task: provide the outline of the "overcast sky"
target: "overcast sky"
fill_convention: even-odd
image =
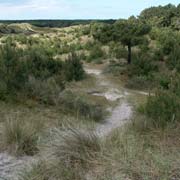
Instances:
[[[109,19],[126,18],[132,15],[138,15],[143,9],[151,6],[164,5],[170,3],[177,5],[180,1],[178,0],[138,0],[0,0],[0,19]]]

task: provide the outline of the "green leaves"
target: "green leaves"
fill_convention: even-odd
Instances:
[[[132,44],[130,45],[135,45],[139,44],[138,41],[139,43],[138,39],[141,39],[143,35],[148,34],[151,29],[152,28],[148,25],[142,22],[138,19],[134,18],[136,17],[132,17],[127,20],[121,20],[117,21],[114,25],[114,29],[113,38],[115,41],[120,41],[125,45]]]

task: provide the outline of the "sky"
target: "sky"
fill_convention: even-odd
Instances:
[[[0,0],[0,19],[7,20],[15,20],[22,19],[20,20],[31,19],[112,19],[127,18],[132,15],[137,15],[144,9],[153,6],[161,5],[165,5],[170,3],[176,5],[180,3],[179,0],[135,0],[79,0]]]

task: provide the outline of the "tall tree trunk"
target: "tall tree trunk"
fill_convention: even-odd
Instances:
[[[128,46],[128,64],[131,64],[131,43],[129,43]]]

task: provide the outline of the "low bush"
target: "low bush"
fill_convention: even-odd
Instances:
[[[26,50],[14,48],[9,43],[4,46],[0,46],[0,98],[1,100],[12,99],[12,98],[22,94],[48,104],[48,103],[53,104],[53,101],[57,98],[58,100],[58,91],[61,92],[65,86],[65,82],[70,81],[78,81],[84,78],[85,74],[81,63],[78,56],[75,54],[73,52],[65,62],[59,61],[53,59],[53,53],[49,49],[44,46],[38,45],[29,46]],[[57,95],[57,97],[54,96]]]
[[[132,63],[128,68],[127,70],[129,78],[127,84],[126,82],[126,86],[129,88],[138,89],[147,89],[152,88],[155,83],[154,82],[154,77],[155,75],[159,70],[158,64],[154,61],[152,56],[153,55],[141,52],[140,52],[133,54]]]
[[[150,96],[146,105],[146,110],[145,112],[148,117],[150,117],[152,122],[155,127],[163,127],[167,126],[168,123],[173,123],[178,120],[179,122],[180,116],[179,110],[180,108],[180,98],[176,98],[178,97],[168,91],[160,91],[154,96]]]
[[[28,49],[28,52],[25,52],[26,54],[24,61],[26,61],[27,65],[28,73],[36,78],[41,79],[46,79],[53,76],[54,75],[60,74],[62,72],[62,68],[63,64],[61,61],[57,61],[53,60],[52,54],[46,49],[40,46],[33,46]]]
[[[164,54],[161,48],[153,50],[153,60],[156,61],[164,61]]]
[[[152,76],[153,72],[157,72],[158,71],[158,67],[156,63],[153,60],[151,55],[150,54],[142,53],[135,53],[132,58],[132,63],[129,67],[129,75],[132,76],[144,76],[148,77]]]
[[[119,45],[115,44],[111,44],[113,45],[110,45],[110,50],[111,56],[116,58],[119,59],[123,58],[126,59],[127,58],[127,54],[128,54],[127,50],[124,46],[117,44]]]
[[[27,80],[28,77],[26,65],[26,62],[21,61],[20,57],[24,56],[23,55],[23,53],[21,50],[17,50],[9,45],[10,44],[8,44],[3,47],[0,48],[0,71],[1,77],[0,75],[1,87],[1,97],[4,96],[9,93],[10,94],[15,94],[15,92],[21,89],[24,85]]]
[[[175,49],[172,50],[166,62],[167,62],[168,67],[172,70],[174,69],[178,71],[179,73],[180,71],[180,53],[179,48],[180,50],[180,45],[176,45]]]
[[[162,48],[163,52],[165,55],[169,55],[176,47],[178,44],[179,46],[179,42],[180,36],[179,37],[178,33],[171,31],[173,30],[166,29],[165,30],[161,32],[158,38],[158,40],[160,44],[160,45]]]
[[[88,61],[91,62],[92,62],[100,58],[103,58],[105,53],[103,51],[101,48],[101,46],[97,44],[96,44],[92,46],[90,52],[89,56],[88,57]]]
[[[157,73],[155,76],[155,85],[156,83],[159,87],[160,86],[161,89],[168,90],[169,88],[169,86],[171,82],[171,78],[169,74],[169,72],[159,72],[161,73]]]
[[[151,118],[152,124],[156,127],[163,127],[163,128],[169,124],[173,124],[178,121],[179,123],[180,117],[180,110],[179,112],[180,106],[180,78],[178,74],[172,76],[168,85],[163,89],[162,88],[158,90],[154,96],[150,96],[148,99],[147,103],[145,106],[145,113],[147,116]]]
[[[85,72],[84,72],[82,63],[80,61],[79,57],[74,53],[73,52],[65,62],[64,67],[64,74],[67,81],[74,81],[72,80],[78,81],[83,79],[85,74]]]

